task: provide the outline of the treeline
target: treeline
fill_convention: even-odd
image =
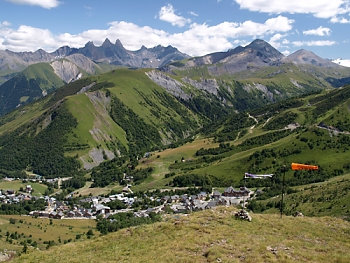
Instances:
[[[287,112],[277,117],[273,117],[263,128],[265,130],[271,130],[282,129],[288,125],[294,122],[295,122],[295,120],[298,116],[298,114],[293,112]]]
[[[47,178],[52,178],[58,176],[69,176],[75,173],[80,167],[80,162],[74,157],[68,157],[64,156],[64,145],[66,141],[66,135],[77,125],[77,121],[63,105],[59,105],[53,112],[49,113],[29,126],[24,126],[12,132],[0,137],[0,166],[4,169],[12,171],[30,169],[37,174],[43,175]],[[49,125],[38,133],[36,128],[44,118],[50,116],[51,120]]]
[[[223,182],[216,177],[212,175],[207,175],[189,174],[185,174],[175,177],[172,181],[172,185],[175,187],[192,187],[196,186],[201,187],[207,191],[211,192],[212,187],[215,186],[222,186]]]
[[[0,205],[0,214],[13,215],[18,215],[22,214],[26,215],[30,213],[29,212],[37,210],[37,211],[44,210],[46,205],[47,205],[44,199],[31,199],[33,200],[28,200],[22,201],[18,203],[4,204],[4,203]]]
[[[98,166],[93,168],[92,170],[91,177],[93,181],[92,188],[95,187],[104,187],[108,185],[113,182],[116,182],[121,183],[121,182],[123,178],[123,174],[126,168],[122,166],[126,163],[127,159],[126,157],[121,157],[119,158],[115,158],[111,160],[104,162],[103,162]]]
[[[291,134],[292,132],[289,130],[282,130],[280,131],[270,132],[265,134],[247,139],[242,142],[239,146],[239,147],[243,149],[250,148],[253,146],[258,146],[265,145],[270,143],[275,142]],[[294,132],[296,132],[297,129],[293,131]]]
[[[208,98],[200,97],[196,96],[186,100],[179,98],[180,102],[191,110],[199,115],[205,120],[210,121],[208,120],[214,121],[219,119],[227,115],[229,111],[229,110],[222,107],[221,103],[216,97],[209,94],[208,95],[211,99],[212,100],[208,100]]]
[[[141,90],[133,89],[143,98],[144,102],[140,103],[142,105],[149,108],[151,112],[156,118],[160,119],[164,126],[163,133],[167,134],[170,130],[172,134],[172,139],[175,141],[183,139],[185,134],[187,134],[198,128],[198,124],[195,120],[194,115],[183,105],[177,101],[174,97],[170,95],[166,92],[160,92],[154,89],[152,95],[145,95]],[[175,119],[171,114],[167,113],[167,117],[163,115],[161,105],[168,109],[176,112],[182,118],[181,122]],[[151,97],[156,98],[152,100]]]
[[[231,147],[230,143],[221,143],[220,142],[219,147],[214,148],[210,148],[206,149],[202,148],[197,151],[196,150],[195,156],[212,155],[218,155],[223,153],[228,152],[234,149],[235,147],[232,145]]]
[[[12,171],[1,169],[0,170],[0,179],[3,178],[18,178],[23,179],[27,178],[27,174],[23,171]]]
[[[239,132],[242,132],[246,128],[251,126],[255,124],[255,122],[251,117],[250,119],[245,111],[240,113],[233,113],[226,117],[211,123],[207,125],[200,129],[200,133],[206,136],[210,136],[214,137],[214,141],[217,142],[234,141],[237,137]],[[220,127],[224,127],[221,130]]]
[[[223,123],[223,129],[214,134],[214,141],[218,142],[231,141],[235,140],[237,137],[239,132],[241,132],[246,128],[253,126],[256,123],[253,119],[248,117],[247,113],[241,113],[237,114],[234,114],[229,117],[228,120]]]
[[[299,99],[300,95],[299,97],[295,97],[290,99],[279,102],[273,103],[270,104],[251,111],[251,115],[256,116],[263,116],[267,119],[272,116],[277,112],[280,112],[289,109],[297,108],[303,106],[304,102]],[[319,91],[315,91],[308,94],[316,94],[320,92],[320,89]]]
[[[89,85],[93,82],[92,79],[88,78],[84,78],[77,80],[65,85],[57,90],[53,96],[49,101],[44,107],[44,108],[48,108],[52,106],[59,101],[68,96],[74,95],[84,87]]]
[[[91,175],[93,181],[92,188],[97,187],[104,187],[114,182],[117,182],[122,185],[128,183],[122,179],[124,179],[124,174],[130,178],[132,177],[133,184],[139,184],[151,175],[154,169],[154,168],[150,167],[143,169],[135,169],[136,163],[134,164],[130,163],[126,163],[127,158],[123,157],[124,158],[116,158],[112,160],[105,162],[101,163],[98,167],[93,168]]]
[[[143,224],[149,224],[161,221],[161,216],[155,213],[151,212],[148,217],[135,217],[133,213],[131,212],[127,212],[129,213],[118,213],[111,216],[107,219],[101,217],[97,218],[97,224],[96,229],[102,234],[106,234],[110,232],[114,232],[120,230],[118,229],[126,228]]]
[[[310,99],[309,103],[314,104],[315,104],[316,108],[314,109],[313,113],[315,117],[318,117],[338,105],[339,105],[344,102],[350,98],[350,87],[349,84],[346,88],[340,89],[324,95],[322,96],[315,97],[314,99]]]
[[[135,157],[149,151],[156,145],[162,145],[162,140],[160,135],[157,129],[153,126],[148,124],[141,118],[137,115],[129,108],[119,100],[116,96],[112,96],[111,107],[110,114],[112,118],[126,133],[126,138],[128,142],[129,148],[129,155]]]
[[[63,189],[67,189],[68,192],[71,192],[77,189],[84,187],[86,182],[86,178],[83,176],[73,176],[73,177],[67,180],[63,180],[61,184],[61,188]]]

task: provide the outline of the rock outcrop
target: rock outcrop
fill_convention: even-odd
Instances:
[[[186,94],[182,88],[184,87],[184,84],[178,81],[159,71],[153,70],[152,71],[146,72],[146,75],[153,81],[160,86],[167,90],[168,92],[176,97],[180,98],[184,100],[188,100],[190,97],[190,95]]]
[[[71,62],[66,60],[61,60],[63,61],[55,61],[51,63],[51,65],[54,70],[54,71],[64,82],[69,83],[82,77],[82,74],[79,69],[75,64]]]

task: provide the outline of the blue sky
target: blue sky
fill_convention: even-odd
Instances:
[[[310,50],[322,57],[332,59],[341,58],[350,64],[350,0],[221,0],[102,0],[98,1],[86,0],[0,0],[0,50],[8,49],[14,51],[34,51],[41,48],[47,51],[53,51],[61,46],[82,47],[87,42],[92,40],[97,47],[102,44],[105,38],[109,38],[113,44],[118,38],[127,50],[138,50],[143,45],[150,48],[160,44],[164,46],[172,45],[181,51],[190,55],[197,56],[246,45],[257,38],[263,39],[287,56],[300,48]]]

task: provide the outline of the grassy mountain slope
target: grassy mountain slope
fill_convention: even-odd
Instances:
[[[70,82],[78,77],[85,76],[96,75],[104,73],[117,67],[113,65],[101,64],[97,65],[90,60],[81,55],[73,55],[73,56],[48,63],[37,63],[29,66],[21,72],[15,75],[0,86],[0,92],[1,96],[0,103],[0,116],[5,114],[19,106],[29,103],[56,90],[61,87],[67,82]]]
[[[160,147],[188,137],[191,132],[200,127],[203,120],[160,87],[152,82],[145,74],[145,70],[137,70],[119,69],[106,74],[78,80],[63,87],[54,94],[33,104],[33,108],[29,107],[23,107],[7,115],[2,118],[3,128],[2,148],[0,149],[4,157],[4,162],[8,163],[9,158],[13,158],[19,161],[15,169],[33,166],[31,158],[20,160],[21,156],[12,152],[13,145],[24,144],[26,139],[35,140],[54,127],[63,125],[63,119],[59,118],[55,120],[55,116],[65,116],[69,122],[69,129],[61,128],[62,132],[57,147],[62,150],[66,158],[75,158],[80,161],[85,168],[91,168],[106,160],[121,156],[130,156],[134,159],[155,147]],[[32,143],[29,151],[37,151],[38,143]],[[5,169],[14,168],[12,164],[7,164]],[[50,138],[46,138],[49,144],[53,143]],[[22,126],[17,125],[23,120]],[[55,123],[58,119],[62,123]],[[28,119],[31,115],[34,119]]]
[[[199,81],[211,80],[215,80],[218,85],[218,94],[216,96],[220,101],[233,106],[237,111],[243,111],[263,106],[268,103],[281,101],[291,97],[298,96],[319,90],[333,88],[330,84],[322,78],[314,75],[293,64],[283,64],[279,66],[273,66],[263,67],[256,69],[249,69],[235,74],[215,76],[210,75],[208,69],[208,65],[183,68],[171,68],[169,76],[179,81],[183,81],[183,79],[188,78]],[[326,74],[321,75],[326,78]],[[334,70],[334,74],[337,72]]]
[[[350,130],[349,126],[350,86],[330,92],[325,92],[270,105],[249,112],[251,118],[247,113],[235,114],[221,123],[214,123],[201,131],[207,138],[198,140],[175,149],[171,149],[156,153],[145,161],[145,165],[157,167],[163,167],[154,178],[157,183],[148,183],[161,187],[173,182],[173,177],[165,178],[165,173],[175,173],[175,177],[192,177],[192,181],[186,181],[182,184],[176,186],[192,186],[195,182],[198,186],[202,186],[201,181],[193,181],[193,175],[198,176],[215,187],[226,187],[230,185],[237,187],[243,185],[243,176],[245,172],[258,173],[272,173],[276,175],[274,183],[281,184],[283,165],[287,164],[286,179],[286,185],[295,185],[322,181],[328,178],[342,174],[349,171],[350,165],[348,157]],[[290,170],[289,165],[293,162],[316,164],[320,166],[320,171],[309,173],[301,173]],[[268,186],[258,180],[248,182],[248,186]],[[324,129],[325,125],[332,126],[343,130],[343,132]],[[285,129],[290,123],[294,129]],[[316,126],[321,122],[325,124],[321,127]]]
[[[262,68],[256,71],[252,71],[248,70],[235,74],[236,79],[246,82],[250,82],[260,83],[269,87],[275,87],[281,92],[286,93],[286,92],[294,95],[302,93],[303,90],[307,92],[312,90],[316,88],[329,88],[332,86],[323,78],[319,78],[312,74],[311,75],[312,71],[304,70],[299,66],[292,64],[283,64],[279,66],[273,66],[265,68]],[[326,69],[314,67],[315,72],[331,71],[331,69]],[[333,69],[334,73],[338,70]],[[350,69],[348,73],[350,76]]]
[[[287,194],[284,197],[284,203],[285,205],[284,212],[291,215],[297,211],[301,212],[307,216],[333,216],[345,219],[348,221],[350,220],[350,211],[348,202],[350,197],[350,173],[332,178],[324,182],[314,183],[306,185],[295,187],[296,192]],[[264,200],[260,200],[255,203],[259,204],[254,206],[257,211],[267,213],[276,213],[279,207],[280,197],[276,198],[271,198]]]
[[[48,90],[62,86],[64,83],[54,72],[53,68],[47,63],[38,63],[28,67],[24,72],[25,75],[27,79],[38,79],[39,85],[42,90]]]
[[[233,216],[234,212],[233,208],[223,207],[217,209],[194,213],[188,216],[179,215],[166,219],[165,222],[125,229],[96,239],[82,242],[76,242],[57,247],[52,247],[47,251],[35,251],[17,258],[12,262],[56,262],[57,258],[62,262],[208,262],[272,262],[329,262],[330,258],[334,262],[348,262],[350,258],[347,252],[350,248],[349,241],[349,223],[342,220],[328,217],[320,218],[297,218],[284,216],[282,220],[276,215],[270,215],[252,214],[253,222],[236,221]]]
[[[4,133],[2,139],[3,144],[0,150],[4,160],[15,157],[19,160],[23,157],[12,152],[13,145],[5,138],[15,138],[20,133],[23,139],[16,139],[16,144],[23,144],[26,133],[33,139],[37,136],[43,136],[48,128],[63,125],[54,122],[54,114],[62,114],[71,120],[70,127],[59,141],[61,150],[67,160],[75,160],[69,167],[68,171],[79,161],[82,167],[89,169],[104,161],[123,156],[127,156],[134,160],[141,158],[145,152],[161,149],[166,145],[176,142],[187,137],[198,128],[209,122],[204,113],[213,112],[209,105],[214,101],[212,96],[205,97],[202,90],[196,89],[187,82],[188,91],[202,99],[203,112],[197,112],[187,103],[172,96],[164,89],[154,83],[145,73],[150,71],[144,70],[117,69],[108,73],[79,80],[63,87],[36,106],[38,110],[31,113],[37,119],[27,120],[27,126],[18,127],[19,121],[14,116],[21,116],[20,109],[1,119],[5,128],[13,133]],[[215,186],[228,186],[232,184],[241,184],[243,172],[265,172],[276,173],[283,163],[298,162],[307,162],[319,164],[323,167],[317,176],[323,180],[346,171],[348,162],[346,155],[349,134],[344,133],[334,136],[321,127],[314,127],[320,123],[336,127],[344,131],[349,131],[350,120],[347,113],[349,104],[349,86],[330,92],[315,93],[307,96],[273,104],[247,112],[235,113],[203,127],[201,133],[215,143],[225,143],[205,152],[198,148],[190,155],[186,150],[186,145],[178,150],[184,155],[177,159],[173,157],[171,162],[165,165],[161,175],[156,177],[158,187],[172,181],[163,174],[167,172],[175,172],[177,176],[200,176]],[[296,179],[291,171],[287,171],[287,178],[292,185]],[[162,159],[162,152],[158,160],[150,158],[147,162],[151,166],[153,161],[158,164]],[[284,127],[294,123],[299,128],[291,130]],[[34,165],[29,163],[18,166],[23,168]],[[191,162],[180,162],[182,158],[191,159]],[[222,109],[234,110],[227,106],[221,105]],[[226,82],[219,83],[219,90]],[[22,114],[27,112],[21,108]],[[319,158],[309,158],[315,155]],[[14,127],[20,128],[16,132]]]
[[[56,89],[64,84],[62,80],[55,74],[52,68],[49,64],[45,63],[38,63],[30,66],[23,71],[0,86],[0,115],[3,115],[8,112],[21,105],[29,103]]]

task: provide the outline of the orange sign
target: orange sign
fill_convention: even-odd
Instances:
[[[294,170],[318,170],[318,166],[311,165],[301,164],[296,163],[292,163],[291,165],[291,169]]]

